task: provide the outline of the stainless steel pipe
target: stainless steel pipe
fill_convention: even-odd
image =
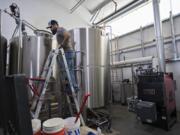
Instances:
[[[160,19],[159,3],[159,0],[154,0],[152,1],[153,5],[154,21],[155,32],[156,38],[157,48],[159,63],[159,71],[162,72],[166,72],[165,57],[164,46],[162,32],[162,23]]]

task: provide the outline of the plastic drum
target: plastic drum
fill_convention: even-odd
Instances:
[[[60,118],[53,118],[51,119],[50,119],[44,122],[43,125],[43,135],[65,135],[64,124],[64,120]]]
[[[75,121],[76,117],[68,117],[70,118],[66,118],[65,121],[65,131],[66,135],[80,135],[80,119],[78,119],[78,120],[75,124]]]

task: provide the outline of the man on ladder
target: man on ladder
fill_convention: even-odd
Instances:
[[[57,42],[59,46],[57,47],[60,48],[62,47],[64,50],[65,55],[69,69],[70,74],[72,82],[75,92],[79,91],[78,90],[78,87],[76,82],[75,73],[75,68],[74,64],[75,58],[75,51],[74,51],[70,35],[68,31],[67,32],[65,28],[59,26],[58,22],[55,20],[50,20],[47,28],[51,28],[50,29],[53,35],[56,35]],[[62,87],[61,96],[64,97],[65,97],[65,93],[63,92],[66,92],[66,94],[70,94],[71,92],[71,90],[67,76],[67,74],[65,70],[65,66],[61,56],[58,56],[58,63],[61,68],[61,74],[60,78],[61,78]],[[66,113],[69,111],[61,111],[63,110],[67,107],[65,106],[64,105],[65,99],[63,99],[60,101],[59,101],[61,104],[60,108],[62,115],[67,115],[62,113]],[[67,99],[68,104],[70,104],[70,99]],[[69,108],[71,113],[73,113],[73,110],[70,108]],[[64,101],[63,103],[62,100]]]
[[[49,27],[53,35],[56,35],[57,42],[59,46],[57,47],[60,48],[62,47],[64,49],[65,55],[69,69],[71,76],[72,82],[75,90],[77,91],[78,89],[77,83],[76,82],[74,69],[75,69],[74,63],[75,59],[75,51],[74,51],[71,39],[71,37],[68,31],[64,28],[59,26],[58,22],[55,20],[50,20],[48,24],[48,28],[47,26],[48,29]],[[66,84],[67,83],[66,79],[67,79],[65,74],[63,74],[63,84]],[[65,67],[64,66],[60,58],[59,59],[59,63],[61,67]],[[68,90],[68,85],[66,85],[67,87],[66,89]]]

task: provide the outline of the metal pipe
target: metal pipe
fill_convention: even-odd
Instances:
[[[180,61],[180,58],[175,59],[173,58],[169,58],[171,59],[166,59],[166,63],[175,62],[176,62]]]
[[[73,13],[85,0],[80,0],[70,9],[70,13]]]
[[[18,52],[19,52],[17,57],[18,57],[17,69],[17,73],[21,73],[21,68],[22,54],[22,45],[23,47],[22,42],[22,23],[21,16],[19,16],[19,18],[14,15],[13,15],[10,13],[5,9],[4,11],[3,9],[4,12],[8,14],[15,19],[19,21],[19,23],[16,27],[14,32],[13,35],[14,37],[14,35],[17,31],[19,28],[19,43]]]
[[[135,86],[134,81],[135,83],[134,76],[134,68],[133,63],[131,67],[132,79],[132,90],[133,100],[135,96],[135,89],[134,84]]]
[[[154,0],[152,1],[153,5],[154,21],[155,32],[156,38],[157,48],[159,63],[159,71],[162,72],[166,72],[165,59],[164,45],[163,41],[162,30],[162,23],[160,19],[159,3],[159,0]]]
[[[40,30],[25,20],[23,20],[13,15],[10,14],[12,13],[10,13],[6,10],[3,11],[15,19],[19,21],[22,21],[20,22],[29,28],[34,31],[38,30]]]
[[[0,38],[2,34],[1,33],[1,20],[2,12],[0,8]],[[0,41],[0,46],[1,44],[1,39]]]
[[[112,52],[112,56],[113,55],[121,53],[124,53],[137,50],[141,49],[141,44],[137,44],[132,46],[122,48],[114,51],[110,51]],[[152,47],[156,45],[157,44],[153,41],[148,41],[150,42],[144,42],[144,48]],[[167,43],[172,43],[172,40],[170,38],[172,37],[165,37],[164,40],[164,45],[169,44]],[[180,41],[180,34],[174,36],[177,38],[175,38],[176,42]]]
[[[21,16],[20,14],[19,21],[19,42],[18,53],[19,51],[18,56],[18,66],[17,64],[18,68],[18,71],[16,72],[21,73],[21,69],[22,55],[22,51],[23,45],[22,41],[23,43],[22,38],[23,38],[22,35],[22,23]]]
[[[108,35],[108,42],[109,40],[108,47],[109,53],[110,55],[110,52],[112,48],[111,49],[112,45],[112,27],[110,26],[105,26],[105,27],[110,29],[110,33]],[[108,75],[109,79],[108,82],[111,82],[111,65],[110,67],[111,63],[110,65],[111,61],[111,56],[109,55],[108,60],[108,64],[109,62],[108,67]],[[109,96],[109,100],[110,106],[113,100],[113,97],[112,88],[111,84],[109,84],[109,91],[110,91]]]
[[[92,10],[90,10],[91,15],[92,14],[96,12],[98,10],[102,8],[111,2],[111,0],[105,0],[96,7]]]
[[[143,57],[132,59],[120,61],[115,62],[110,66],[116,66],[130,64],[139,63],[143,62],[152,61],[153,57],[154,56],[149,56],[147,57]]]
[[[90,23],[91,21],[93,25],[95,21],[101,10],[100,8],[95,14],[90,21]]]
[[[135,8],[148,1],[150,0],[135,0],[127,4],[121,8],[119,9],[115,12],[102,19],[96,23],[94,24],[96,25],[103,24],[101,23],[106,23],[114,19],[115,18],[116,18],[121,15]]]
[[[115,69],[124,68],[131,67],[133,65],[131,64],[126,64],[124,65],[112,66],[110,67],[114,70]],[[152,61],[148,61],[146,62],[134,63],[133,66],[135,67],[145,65],[152,65]]]
[[[14,38],[19,28],[19,26],[17,24],[16,27],[12,35],[11,39]]]
[[[114,0],[110,0],[114,3],[115,7],[115,13],[117,10],[117,5],[118,5],[116,1]]]
[[[175,35],[174,22],[172,12],[171,10],[170,13],[170,19],[171,31],[172,37],[173,51],[174,59],[177,59],[179,57],[178,54],[178,49],[177,48]]]
[[[94,19],[97,14],[99,10],[97,10],[92,16],[90,19],[90,22],[94,22],[91,20],[95,20]]]
[[[113,38],[112,27],[108,25],[109,26],[105,26],[103,27],[109,28],[110,32],[110,36],[108,35],[110,39],[109,40],[109,52],[113,51],[112,50],[112,40]],[[110,55],[109,59],[110,63],[109,61],[110,64],[110,66],[113,61],[113,59]]]
[[[141,44],[142,56],[143,58],[145,56],[145,52],[144,45],[144,40],[143,29],[144,28],[140,27],[140,32],[141,40]]]
[[[25,20],[22,20],[22,23],[29,28],[34,31],[40,30]]]
[[[4,51],[2,49],[2,43],[1,38],[2,40],[1,31],[1,18],[2,12],[0,8],[0,51]],[[0,78],[3,74],[3,69],[2,71],[3,67],[0,67]],[[3,60],[1,56],[0,57],[0,65],[4,65],[2,64],[3,62]],[[0,52],[0,56],[2,54],[4,54]]]

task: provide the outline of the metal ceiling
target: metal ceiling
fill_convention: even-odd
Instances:
[[[113,12],[113,11],[108,15],[107,15],[101,19],[97,20],[98,21],[94,24],[98,25],[104,23],[106,23],[124,14],[136,8],[145,3],[149,1],[150,0],[133,0],[128,3],[119,8],[117,9],[119,10],[117,10]]]
[[[70,11],[68,12],[72,13],[77,10],[81,10],[80,7],[82,7],[88,11],[91,16],[93,16],[92,18],[95,16],[96,24],[98,24],[102,22],[112,15],[113,15],[113,19],[114,18],[118,16],[118,14],[114,14],[118,11],[122,11],[120,10],[130,3],[141,1],[141,0],[53,0],[59,3],[64,7],[65,7]],[[87,17],[85,14],[84,17]],[[147,0],[142,0],[144,1],[146,1]],[[125,10],[123,13],[126,12]],[[107,22],[106,20],[105,22]]]
[[[87,9],[91,14],[93,14],[98,10],[103,8],[108,7],[108,9],[115,11],[113,10],[115,7],[115,3],[117,3],[117,8],[119,8],[132,1],[134,0],[53,0],[59,3],[61,3],[61,5],[66,5],[64,6],[70,10],[75,9],[73,8],[79,9],[77,8],[81,6]]]
[[[85,2],[81,5],[84,6],[86,8],[92,13],[96,12],[97,10],[103,8],[107,6],[109,6],[110,9],[114,9],[115,8],[115,4],[114,2],[118,3],[117,4],[117,8],[119,8],[132,1],[134,0],[85,0]]]
[[[95,13],[98,9],[100,9],[105,6],[111,2],[113,1],[111,0],[93,0],[95,1],[90,0],[86,0],[86,2],[84,4],[85,7],[89,10],[91,14]]]
[[[105,23],[121,15],[134,8],[149,0],[79,0],[75,6],[71,9],[71,13],[72,12],[78,8],[80,6],[82,6],[89,11],[90,14],[92,15],[91,22],[97,24]]]

